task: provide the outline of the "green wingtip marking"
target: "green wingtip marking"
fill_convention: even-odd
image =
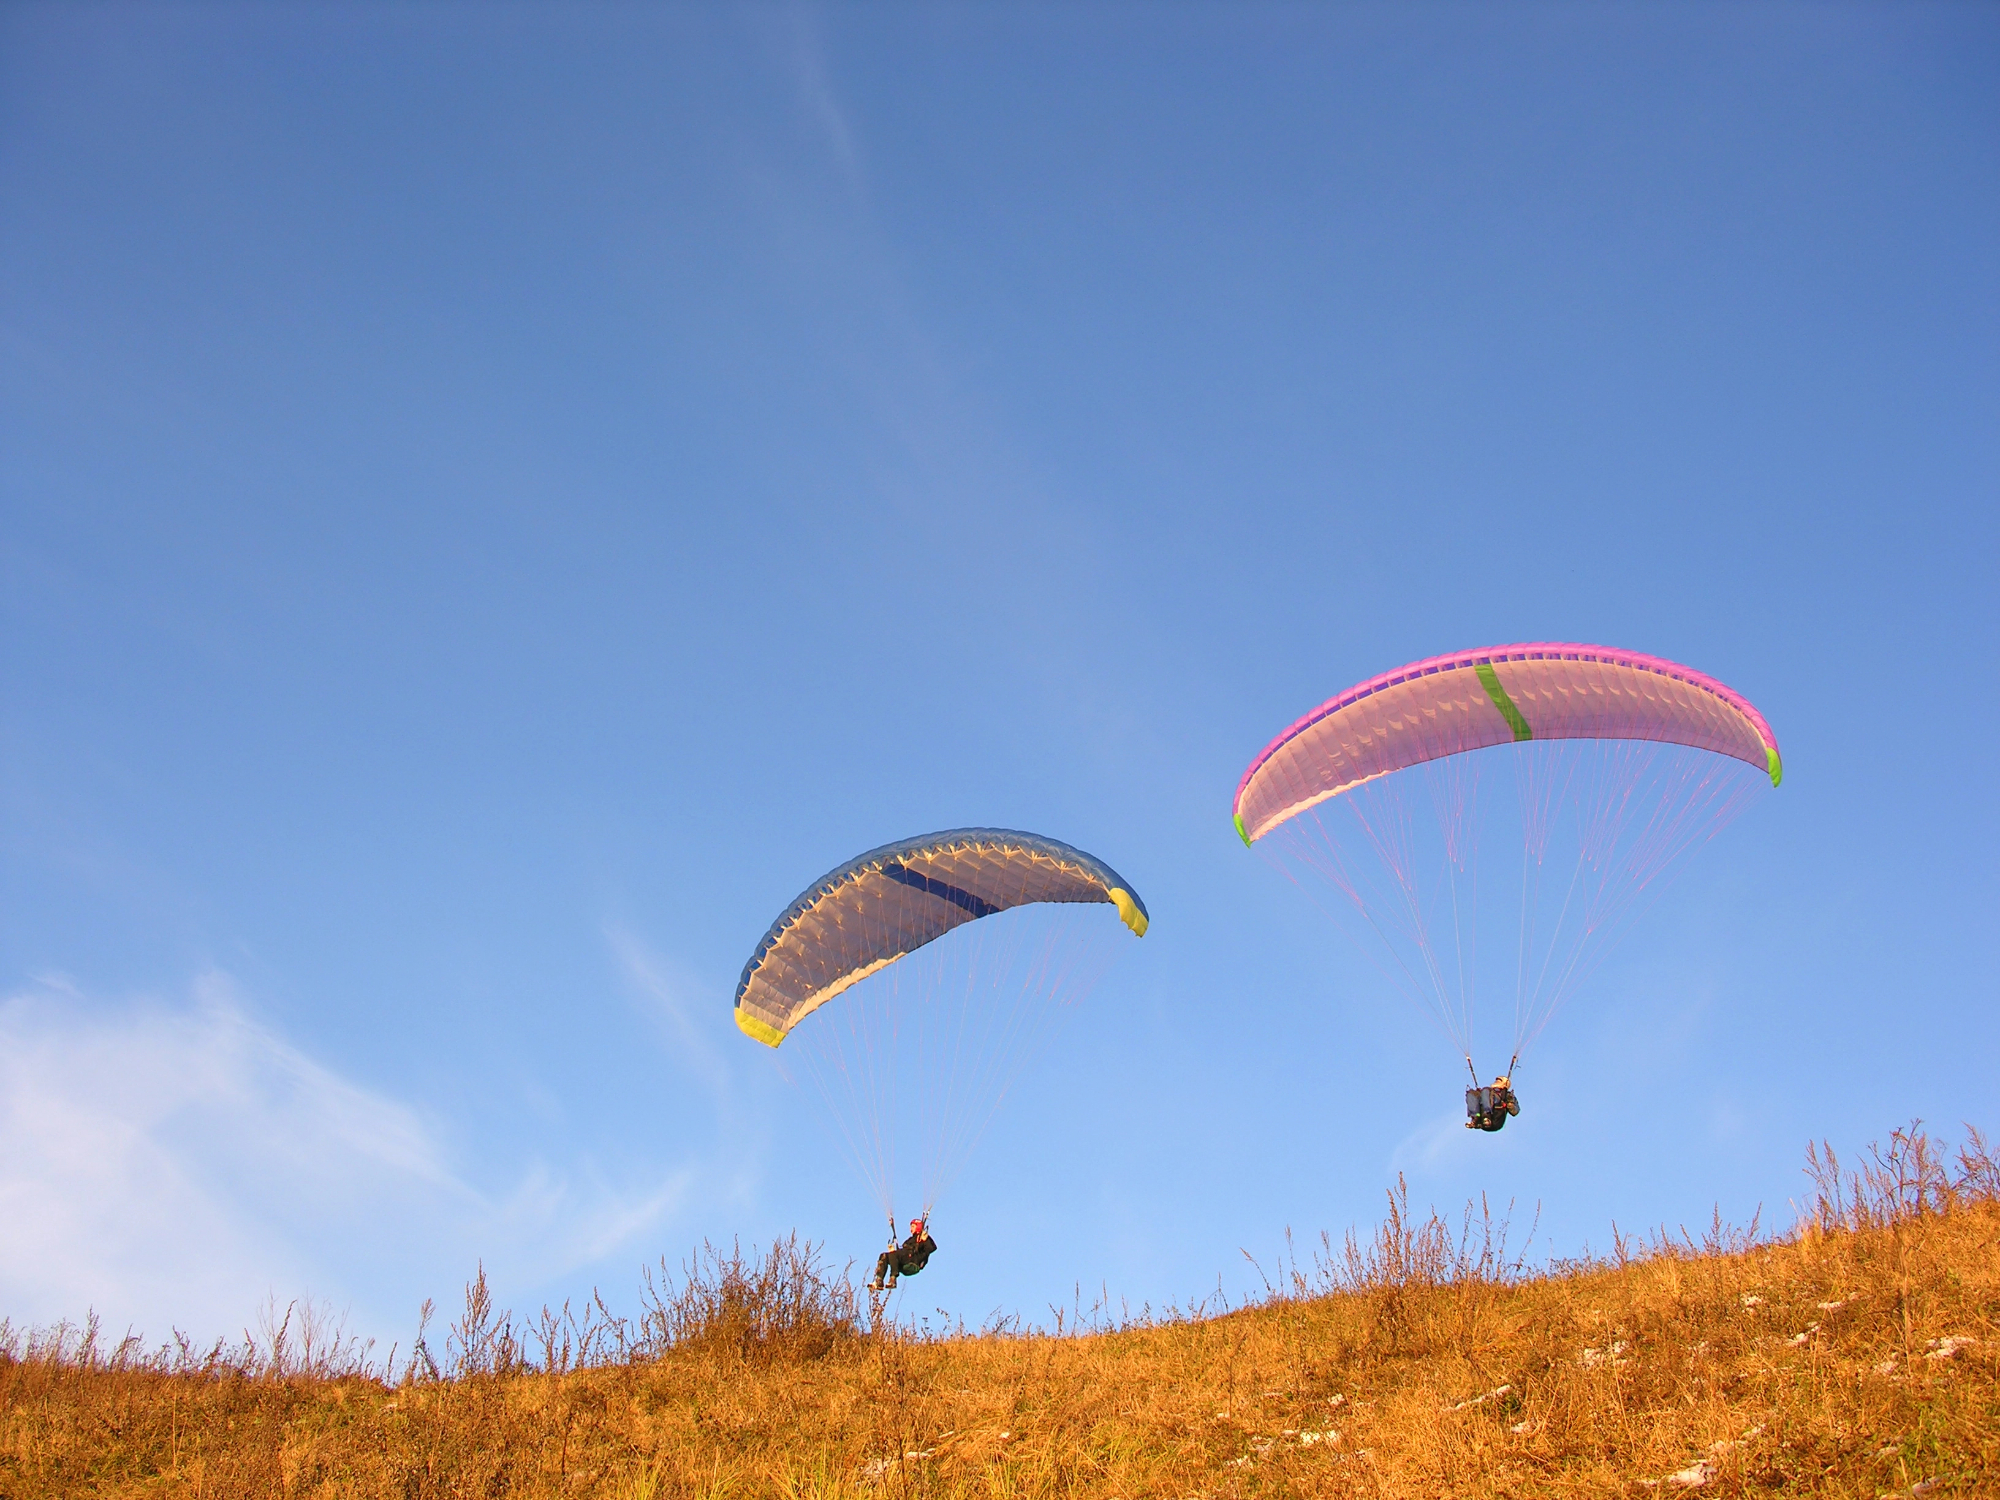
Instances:
[[[1778,750],[1774,747],[1767,747],[1768,767],[1772,785],[1775,789],[1780,784],[1782,777],[1782,764]]]
[[[1475,667],[1476,674],[1489,697],[1508,724],[1517,742],[1531,740],[1534,736],[1531,728],[1500,682],[1492,666],[1486,663],[1477,663]]]
[[[1252,842],[1246,830],[1241,814],[1237,813],[1234,817],[1235,828],[1246,847],[1252,847]]]

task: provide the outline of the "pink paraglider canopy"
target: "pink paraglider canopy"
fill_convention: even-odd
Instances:
[[[1489,746],[1533,739],[1629,739],[1679,744],[1732,757],[1768,771],[1774,787],[1782,777],[1778,747],[1766,720],[1747,700],[1711,677],[1671,661],[1614,648],[1568,643],[1526,643],[1461,652],[1420,661],[1359,684],[1319,707],[1279,735],[1252,763],[1238,786],[1234,806],[1236,826],[1247,844],[1306,809],[1380,776],[1431,760]]]

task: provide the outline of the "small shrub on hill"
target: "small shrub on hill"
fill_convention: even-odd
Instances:
[[[663,1260],[659,1277],[646,1273],[633,1356],[654,1359],[669,1351],[699,1351],[753,1363],[795,1362],[822,1358],[860,1336],[860,1321],[850,1276],[831,1274],[815,1245],[792,1234],[774,1242],[766,1254],[746,1256],[736,1241],[725,1252],[707,1242],[686,1262],[678,1279],[668,1273]]]

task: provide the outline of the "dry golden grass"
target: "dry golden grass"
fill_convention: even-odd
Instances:
[[[438,1362],[425,1343],[392,1382],[364,1372],[356,1349],[322,1328],[279,1325],[254,1349],[102,1350],[88,1329],[0,1334],[0,1496],[704,1496],[1475,1496],[2000,1494],[2000,1174],[1977,1137],[1947,1165],[1914,1127],[1844,1180],[1830,1154],[1812,1154],[1821,1197],[1801,1227],[1776,1242],[1727,1233],[1619,1246],[1610,1261],[1527,1272],[1505,1264],[1501,1238],[1482,1220],[1415,1222],[1399,1194],[1375,1236],[1322,1247],[1255,1307],[1080,1334],[991,1333],[927,1339],[862,1331],[849,1290],[796,1241],[761,1256],[709,1252],[651,1291],[640,1321],[548,1313],[527,1329],[494,1312],[478,1280]]]

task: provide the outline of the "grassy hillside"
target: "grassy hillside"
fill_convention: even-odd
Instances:
[[[386,1379],[317,1329],[283,1326],[252,1349],[105,1349],[88,1328],[0,1333],[0,1495],[429,1496],[1475,1496],[2000,1494],[2000,1172],[1977,1136],[1948,1162],[1913,1128],[1850,1175],[1816,1151],[1817,1209],[1792,1233],[1769,1241],[1722,1231],[1621,1245],[1607,1262],[1521,1269],[1479,1218],[1414,1220],[1400,1196],[1373,1237],[1325,1243],[1252,1307],[1058,1335],[1004,1331],[929,1338],[864,1327],[847,1286],[794,1241],[761,1256],[710,1253],[650,1291],[640,1320],[546,1312],[530,1326],[494,1312],[476,1282],[458,1324]]]

